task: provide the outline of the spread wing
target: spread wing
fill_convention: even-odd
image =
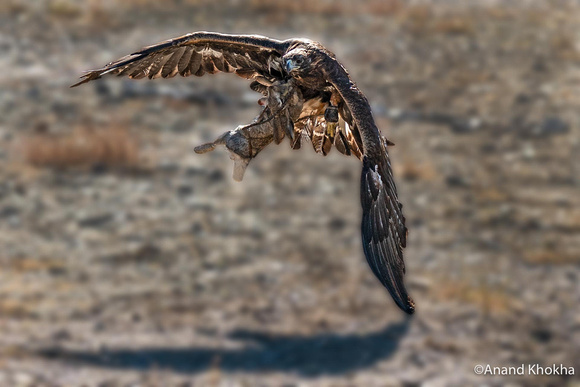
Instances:
[[[363,246],[366,258],[374,274],[388,290],[399,307],[411,315],[415,309],[414,302],[409,296],[404,285],[405,266],[403,259],[403,249],[406,245],[407,231],[401,205],[398,198],[392,170],[386,146],[392,144],[382,136],[376,125],[367,99],[354,83],[344,68],[333,57],[329,57],[326,67],[326,75],[330,83],[339,91],[343,104],[339,106],[340,115],[351,129],[352,141],[361,147],[363,164],[361,179],[361,202],[363,215],[361,226]]]
[[[408,313],[414,313],[414,303],[407,293],[403,280],[405,272],[403,257],[403,249],[406,245],[407,230],[402,212],[402,206],[399,202],[391,166],[386,147],[393,144],[381,135],[376,126],[366,99],[346,74],[348,78],[340,79],[329,78],[341,95],[331,96],[332,105],[338,107],[340,117],[334,136],[329,135],[327,128],[329,124],[324,113],[331,103],[320,99],[309,100],[303,106],[300,116],[294,123],[295,132],[293,146],[298,149],[303,139],[309,138],[316,152],[326,155],[331,149],[333,144],[343,154],[354,155],[363,161],[363,168],[361,178],[361,201],[363,213],[361,228],[365,256],[374,274],[388,290],[399,307]],[[363,143],[363,136],[366,136],[367,147]]]
[[[414,303],[407,293],[403,280],[405,272],[405,265],[403,259],[403,249],[406,245],[407,230],[402,212],[402,206],[398,200],[389,158],[385,150],[379,159],[373,156],[369,158],[365,156],[363,160],[363,167],[361,179],[361,201],[363,213],[362,224],[362,239],[365,255],[369,264],[375,275],[389,291],[399,307],[409,313],[414,313]]]
[[[281,41],[255,35],[234,35],[206,32],[195,32],[148,47],[110,63],[103,68],[87,72],[81,77],[81,81],[70,87],[74,87],[99,78],[104,75],[111,74],[137,79],[146,77],[153,79],[161,77],[170,78],[178,74],[185,77],[190,75],[201,76],[207,73],[213,74],[217,72],[233,72],[242,77],[249,79],[263,77],[267,79],[278,78],[282,76],[281,60],[280,59],[292,41]]]

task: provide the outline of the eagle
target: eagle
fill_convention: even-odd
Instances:
[[[333,53],[317,42],[302,38],[279,40],[257,35],[236,35],[202,31],[192,33],[149,46],[110,63],[99,69],[86,72],[73,87],[98,79],[105,75],[112,74],[137,79],[171,78],[178,74],[184,77],[218,73],[233,73],[250,81],[250,88],[262,95],[257,102],[262,106],[261,112],[252,122],[225,133],[212,142],[194,148],[197,153],[209,152],[221,144],[228,149],[234,162],[234,179],[240,181],[248,164],[265,147],[272,142],[280,144],[286,136],[292,148],[297,149],[309,140],[317,153],[327,156],[333,145],[342,154],[355,156],[362,161],[360,192],[362,208],[362,244],[367,261],[374,274],[389,292],[398,306],[407,313],[413,314],[415,306],[404,285],[405,264],[403,258],[403,250],[406,246],[407,230],[397,192],[387,148],[394,144],[382,136],[374,120],[368,100]]]

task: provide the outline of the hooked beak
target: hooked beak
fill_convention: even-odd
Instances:
[[[285,63],[285,67],[287,72],[290,73],[295,67],[293,61],[291,59],[287,59]]]

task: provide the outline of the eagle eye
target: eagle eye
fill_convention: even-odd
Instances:
[[[301,65],[304,63],[304,57],[300,56],[299,56],[297,57],[296,57],[294,61],[296,65],[300,66]]]

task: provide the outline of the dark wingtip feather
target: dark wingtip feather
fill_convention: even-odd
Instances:
[[[405,304],[399,304],[399,305],[403,311],[410,315],[414,314],[415,310],[415,304],[411,297],[407,297],[407,300]]]
[[[82,80],[70,86],[70,88],[73,88],[78,86],[100,78],[100,74],[96,72],[90,72],[80,77],[81,79]]]
[[[68,87],[70,88],[74,88],[90,81],[86,79],[84,79]]]
[[[413,299],[409,296],[403,282],[402,277],[401,279],[396,280],[396,284],[386,283],[381,280],[383,284],[387,289],[398,307],[408,314],[414,314],[415,310],[415,303]]]

